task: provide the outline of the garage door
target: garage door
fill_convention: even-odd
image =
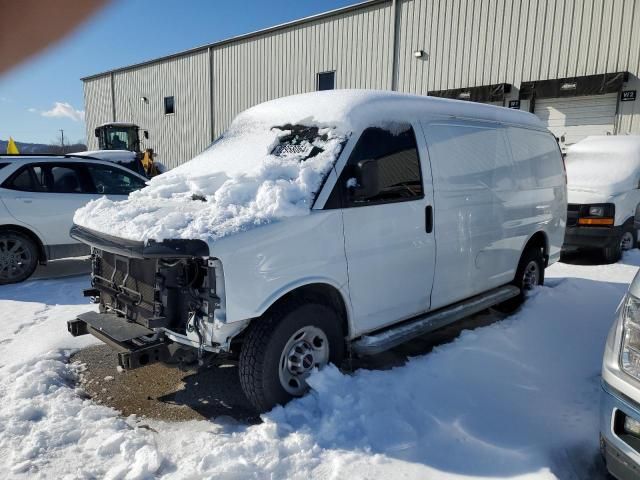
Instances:
[[[617,99],[617,93],[600,95],[556,98],[535,98],[535,113],[560,140],[563,149],[572,144],[590,135],[601,135],[614,134],[614,127]]]

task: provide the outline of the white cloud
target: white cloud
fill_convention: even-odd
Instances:
[[[28,108],[28,112],[34,113],[38,111],[37,110],[36,108]]]
[[[40,112],[42,116],[49,117],[65,117],[69,118],[74,121],[84,121],[85,112],[82,110],[76,110],[73,106],[68,103],[64,102],[55,102],[54,107],[50,110]]]

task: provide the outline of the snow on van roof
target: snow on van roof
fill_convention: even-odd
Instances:
[[[447,99],[436,97],[407,94],[392,91],[346,89],[306,93],[272,100],[258,105],[243,112],[238,118],[260,118],[279,119],[283,122],[296,118],[299,123],[311,118],[316,123],[342,127],[345,131],[368,127],[372,121],[405,121],[408,117],[421,113],[429,113],[435,115],[455,116],[496,121],[541,129],[545,129],[544,125],[535,115],[518,110],[473,102]]]
[[[570,190],[579,190],[596,192],[605,195],[613,195],[637,188],[640,180],[640,136],[634,135],[624,136],[590,136],[568,148],[565,161],[567,172],[567,183]]]
[[[353,90],[336,90],[303,94],[274,100],[255,106],[238,115],[224,135],[210,147],[191,161],[150,180],[147,187],[130,195],[126,201],[114,202],[105,197],[91,202],[76,212],[74,222],[79,225],[114,236],[140,241],[179,238],[217,239],[233,233],[291,216],[308,214],[319,189],[349,136],[353,133],[370,126],[392,127],[425,113],[484,119],[545,129],[534,115],[504,108],[452,100],[379,91]],[[299,126],[308,127],[303,132]]]

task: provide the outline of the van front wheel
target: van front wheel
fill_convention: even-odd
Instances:
[[[520,295],[494,306],[496,309],[504,313],[513,313],[525,300],[527,291],[531,291],[538,286],[544,284],[544,259],[542,249],[537,247],[531,247],[523,252],[512,284],[520,289]]]
[[[278,404],[284,404],[292,398],[304,395],[308,389],[306,380],[314,369],[324,367],[328,363],[340,364],[344,354],[344,339],[339,316],[332,307],[312,300],[299,300],[288,302],[259,319],[250,327],[241,349],[239,365],[240,383],[246,396],[258,411],[266,412]]]

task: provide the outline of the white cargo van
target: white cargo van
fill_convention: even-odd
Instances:
[[[566,184],[560,151],[554,138],[532,114],[507,109],[457,101],[384,92],[345,90],[307,94],[266,102],[239,115],[225,134],[193,161],[152,179],[147,187],[123,202],[96,200],[77,212],[72,235],[93,248],[92,288],[84,292],[100,304],[100,313],[88,312],[67,323],[72,335],[91,333],[118,349],[121,367],[134,368],[154,361],[175,362],[216,355],[238,357],[242,387],[255,406],[262,411],[305,392],[307,375],[329,362],[339,364],[345,355],[374,354],[496,304],[511,309],[523,299],[523,291],[543,282],[545,267],[558,260],[566,223]]]
[[[600,249],[606,262],[613,263],[620,259],[621,251],[635,248],[637,244],[637,228],[633,226],[636,210],[640,204],[640,136],[590,136],[568,148],[565,160],[568,180],[568,211],[566,236],[563,249],[567,251],[579,249]]]

